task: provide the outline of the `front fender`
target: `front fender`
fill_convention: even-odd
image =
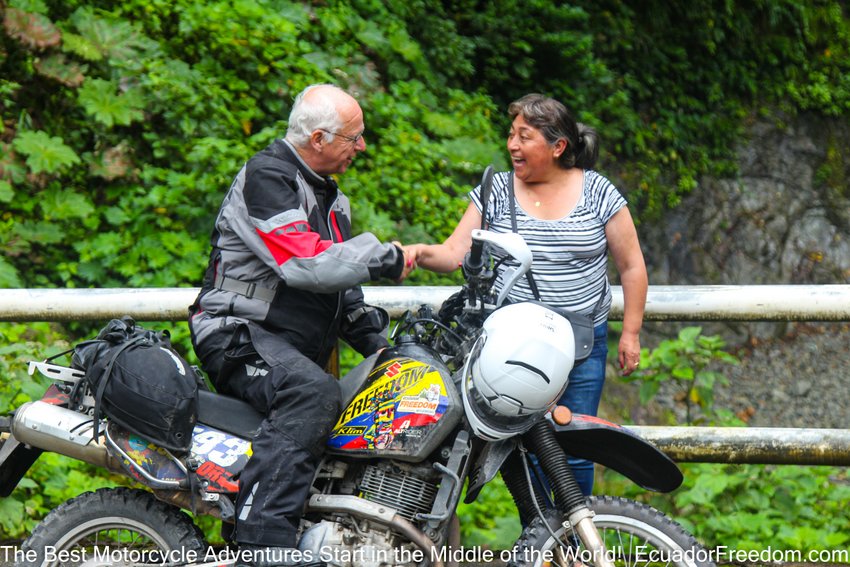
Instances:
[[[618,425],[596,417],[579,414],[573,414],[571,422],[565,425],[554,424],[556,439],[568,455],[592,461],[617,471],[645,489],[658,492],[669,492],[679,487],[684,479],[677,465],[664,453],[637,435]]]
[[[518,444],[517,437],[494,442],[487,443],[479,454],[470,470],[468,485],[464,502],[468,504],[476,500],[483,486],[494,478],[498,473],[501,466],[507,458],[516,448]]]

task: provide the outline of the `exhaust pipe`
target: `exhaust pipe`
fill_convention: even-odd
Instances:
[[[89,416],[61,407],[38,401],[25,403],[16,410],[11,425],[12,436],[20,442],[45,451],[53,452],[114,471],[121,471],[120,467],[108,453],[101,435],[96,442],[93,438],[93,419]]]
[[[93,419],[87,415],[40,401],[25,403],[17,409],[12,420],[11,429],[12,436],[21,443],[46,451],[61,454],[117,473],[128,474],[117,458],[112,456],[107,450],[105,436],[101,434],[96,443],[93,437]],[[155,486],[148,485],[158,499],[173,505],[201,514],[208,514],[221,518],[221,511],[215,503],[192,499],[191,492],[176,490],[157,490]],[[104,431],[106,427],[101,427],[100,432]]]

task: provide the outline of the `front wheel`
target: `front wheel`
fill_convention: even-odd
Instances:
[[[21,546],[26,562],[17,563],[15,567],[122,566],[163,563],[187,563],[196,558],[203,559],[205,544],[200,532],[185,513],[158,500],[149,492],[124,488],[114,488],[85,493],[68,501],[51,511]]]
[[[588,506],[595,514],[593,521],[605,543],[608,557],[617,566],[673,565],[677,567],[714,567],[713,558],[694,538],[679,525],[654,508],[626,499],[602,496],[588,498]],[[553,515],[548,518],[549,527],[563,544],[556,542],[540,517],[536,518],[525,528],[516,544],[514,559],[509,565],[519,567],[540,567],[544,565],[560,565],[566,567],[583,564],[589,566],[596,564],[592,554],[582,547],[571,530],[565,529],[560,518]]]

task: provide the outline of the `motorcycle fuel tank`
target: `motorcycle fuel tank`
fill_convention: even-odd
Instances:
[[[342,413],[329,438],[327,451],[334,454],[355,455],[371,458],[391,458],[414,462],[424,460],[458,423],[462,414],[462,402],[446,367],[429,348],[416,344],[407,344],[388,349],[381,353],[374,368],[357,394]]]

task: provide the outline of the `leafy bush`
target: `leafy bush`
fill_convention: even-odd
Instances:
[[[455,27],[467,42],[461,45],[471,56],[473,71],[455,66],[452,70],[469,90],[483,87],[501,106],[528,92],[543,92],[562,100],[580,120],[598,128],[602,138],[602,166],[629,193],[642,221],[653,220],[697,186],[702,175],[734,174],[736,146],[743,136],[749,115],[777,108],[790,113],[812,110],[834,117],[846,116],[850,107],[850,32],[846,7],[842,3],[790,0],[767,2],[668,2],[660,0],[639,3],[620,0],[576,0],[565,4],[540,0],[508,1],[478,5],[474,11],[462,0],[441,3]]]
[[[782,465],[743,465],[707,463],[682,464],[685,480],[683,486],[669,495],[648,494],[611,470],[605,470],[596,489],[601,493],[617,493],[649,503],[668,514],[692,533],[707,548],[726,546],[731,549],[754,550],[774,549],[800,551],[805,555],[810,551],[843,550],[850,539],[850,523],[841,505],[850,495],[850,479],[845,469],[834,467]]]
[[[463,545],[467,547],[478,546],[493,549],[509,549],[520,535],[522,528],[516,507],[501,477],[497,477],[484,487],[476,500],[469,504],[461,503],[457,511],[460,522],[461,534]]]
[[[664,340],[650,352],[646,347],[642,350],[639,370],[621,379],[627,382],[640,382],[639,397],[641,404],[647,404],[655,397],[664,383],[672,383],[679,391],[679,395],[673,397],[686,405],[686,423],[690,425],[702,421],[717,421],[715,413],[719,411],[726,418],[725,413],[715,408],[713,394],[715,384],[728,384],[724,374],[710,368],[711,364],[720,362],[737,365],[740,361],[734,356],[722,350],[726,343],[719,335],[709,336],[701,335],[701,327],[686,327],[680,331],[677,338]],[[694,408],[699,408],[703,413],[699,416],[694,416]]]
[[[208,232],[221,198],[242,161],[283,132],[292,97],[309,82],[335,81],[358,95],[366,112],[368,150],[342,182],[354,202],[356,230],[374,230],[385,238],[436,240],[446,237],[465,208],[464,195],[489,162],[505,168],[506,103],[527,91],[544,91],[563,100],[579,119],[601,129],[604,167],[631,196],[640,218],[649,219],[692,189],[704,173],[732,172],[733,149],[752,110],[777,104],[787,111],[814,110],[837,118],[849,111],[850,31],[839,5],[794,0],[716,7],[714,2],[651,3],[652,18],[636,17],[636,8],[627,2],[499,2],[474,7],[466,2],[341,0],[313,5],[285,0],[143,2],[139,0],[10,0],[4,8],[0,48],[2,128],[0,132],[0,200],[6,209],[0,220],[0,286],[165,286],[197,284],[205,261]],[[447,280],[418,272],[412,282],[429,283]]]
[[[596,487],[597,492],[620,494],[646,502],[664,511],[686,527],[708,548],[719,546],[743,550],[763,550],[769,545],[774,549],[806,551],[841,549],[850,539],[850,523],[839,508],[850,492],[850,481],[846,470],[835,467],[714,464],[689,464],[682,464],[684,485],[669,495],[658,495],[647,493],[611,470],[603,470]],[[724,343],[718,336],[704,337],[699,327],[686,327],[673,339],[662,341],[656,349],[642,351],[640,371],[625,379],[640,382],[640,401],[646,403],[653,399],[664,382],[674,383],[682,395],[676,397],[686,404],[688,423],[692,425],[693,409],[700,409],[699,420],[724,426],[743,425],[729,411],[715,406],[712,390],[716,382],[725,383],[725,377],[714,369],[718,363],[738,364],[738,358],[723,351]]]
[[[359,95],[365,110],[369,148],[343,182],[355,205],[358,230],[375,229],[382,238],[424,239],[445,235],[466,206],[461,198],[473,176],[498,157],[497,135],[488,117],[496,112],[488,96],[441,87],[431,79],[436,75],[399,18],[377,2],[336,3],[310,11],[306,5],[287,1],[143,2],[132,0],[92,3],[13,0],[6,10],[2,48],[3,157],[0,196],[8,210],[0,219],[0,286],[169,286],[198,284],[206,261],[208,234],[223,194],[244,160],[282,133],[293,95],[309,83],[335,81]]]

